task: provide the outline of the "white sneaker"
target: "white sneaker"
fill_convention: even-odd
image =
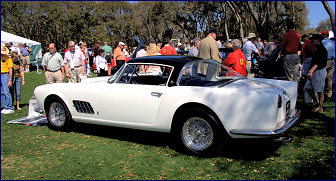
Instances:
[[[5,109],[0,113],[5,114],[9,114],[14,113],[14,110],[6,109]]]

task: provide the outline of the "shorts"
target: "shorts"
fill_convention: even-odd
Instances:
[[[28,56],[23,56],[22,59],[22,63],[23,65],[30,64],[30,57]]]
[[[325,82],[327,71],[326,73],[326,68],[322,68],[324,69],[316,70],[315,70],[311,79],[307,79],[306,83],[304,87],[304,90],[309,89],[313,89],[315,93],[316,92],[324,92]]]

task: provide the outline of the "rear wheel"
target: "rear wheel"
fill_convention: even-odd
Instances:
[[[197,108],[192,108],[182,112],[175,121],[179,121],[175,124],[173,132],[175,138],[178,142],[179,148],[192,154],[197,155],[203,156],[212,154],[216,154],[220,149],[223,144],[224,140],[224,131],[213,115],[201,109]]]
[[[56,97],[51,99],[51,103],[48,109],[47,116],[48,121],[51,128],[57,130],[66,130],[70,127],[70,123],[71,117],[69,112],[64,102],[59,98]]]

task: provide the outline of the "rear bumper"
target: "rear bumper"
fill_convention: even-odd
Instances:
[[[258,136],[277,136],[283,133],[289,129],[290,127],[294,125],[294,124],[299,118],[301,114],[301,111],[297,109],[296,108],[296,112],[294,116],[292,117],[287,118],[286,123],[284,126],[278,129],[274,130],[242,130],[236,129],[230,130],[230,133],[236,135],[241,135]]]

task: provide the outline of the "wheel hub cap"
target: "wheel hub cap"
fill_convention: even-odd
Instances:
[[[66,118],[64,107],[59,103],[57,102],[53,102],[50,107],[49,112],[49,118],[51,122],[57,126],[61,126],[64,125]]]
[[[184,124],[183,127],[182,134],[184,141],[187,145],[188,146],[196,150],[203,150],[209,147],[213,142],[213,131],[211,127],[207,121],[201,118],[196,117],[188,119]]]

